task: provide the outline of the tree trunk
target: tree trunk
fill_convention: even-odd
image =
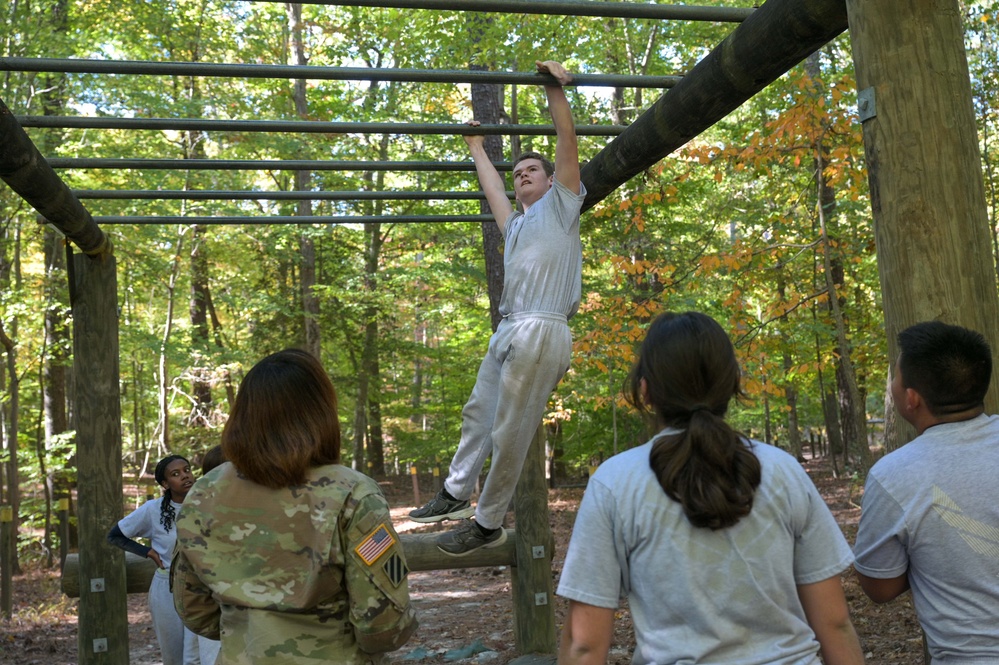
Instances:
[[[159,403],[159,427],[160,431],[159,446],[159,454],[165,454],[169,449],[170,432],[169,421],[169,390],[170,380],[168,374],[167,350],[172,329],[173,315],[176,298],[176,284],[180,268],[185,227],[179,227],[178,231],[176,252],[167,290],[167,313],[159,353],[159,372],[158,381]]]
[[[365,444],[367,437],[367,424],[369,377],[361,368],[361,364],[351,347],[349,350],[351,363],[354,371],[354,375],[358,377],[358,381],[353,420],[352,461],[352,469],[362,472],[365,468]]]
[[[790,337],[786,331],[788,320],[786,313],[780,317],[781,327],[779,334],[781,345],[784,350],[782,357],[782,364],[784,372],[783,382],[785,397],[788,407],[788,450],[800,462],[804,462],[801,436],[798,425],[797,403],[798,397],[796,387],[790,373],[793,366],[793,359],[790,352],[792,345]],[[781,303],[786,303],[786,288],[784,267],[782,263],[777,268],[778,290]]]
[[[822,252],[821,256],[830,312],[835,327],[838,362],[836,375],[839,388],[839,402],[846,457],[850,450],[856,450],[864,473],[872,466],[873,460],[866,436],[866,417],[865,398],[858,384],[848,339],[846,318],[843,312],[841,299],[837,287],[844,283],[843,270],[830,239],[829,224],[836,210],[835,190],[828,183],[825,174],[826,155],[824,145],[819,141],[815,146],[815,174],[818,196],[818,218]]]
[[[786,351],[783,355],[783,366],[785,373],[785,380],[784,387],[785,397],[788,407],[788,450],[800,462],[804,462],[801,434],[799,430],[797,407],[798,395],[795,385],[787,376],[792,366],[792,358]],[[790,342],[788,336],[782,333],[782,343],[786,349]]]
[[[69,428],[67,413],[67,368],[71,363],[71,339],[66,264],[66,242],[47,224],[43,231],[43,249],[45,272],[43,287],[45,306],[43,321],[44,349],[40,381],[44,438],[39,455],[39,467],[47,469],[45,473],[46,524],[44,542],[49,567],[53,562],[54,549],[52,539],[54,534],[59,542],[60,564],[64,561],[69,548],[68,519],[61,521],[56,532],[51,519],[53,503],[57,495],[69,494],[69,480],[71,469],[76,463],[75,454],[69,457],[62,468],[46,466],[44,453],[53,449],[57,437],[66,433]],[[44,116],[63,116],[67,98],[66,87],[67,76],[63,73],[47,73],[42,76],[43,83],[39,95]],[[69,26],[68,0],[56,0],[43,15],[55,34],[62,38],[66,36]],[[48,131],[39,137],[40,145],[46,155],[56,154],[64,141],[62,131]]]
[[[960,6],[958,0],[916,0],[903,4],[886,0],[846,0],[862,119],[890,363],[893,367],[898,352],[897,333],[918,321],[939,320],[980,331],[995,349],[999,349],[999,308],[981,166]],[[999,412],[999,362],[993,367],[992,389],[986,397],[986,413]],[[892,449],[911,438],[912,428],[897,428],[886,448]]]
[[[300,235],[299,244],[301,259],[300,275],[305,349],[317,359],[321,359],[321,331],[319,323],[320,303],[315,293],[316,279],[316,257],[314,240],[307,229]],[[300,3],[286,3],[286,10],[289,24],[291,65],[307,67],[308,61],[303,38],[302,7]],[[302,120],[308,120],[307,82],[304,78],[294,80],[292,95],[298,117]],[[311,180],[311,171],[296,171],[294,178],[294,189],[301,191],[309,189]],[[311,201],[303,200],[298,202],[296,215],[302,217],[311,217],[313,213]]]
[[[45,438],[49,448],[53,437],[66,431],[68,427],[66,409],[66,367],[69,362],[68,350],[71,343],[67,321],[69,312],[67,305],[65,259],[65,244],[51,229],[46,229],[44,237],[45,282],[44,287],[46,303],[44,322],[44,341],[46,355],[43,372],[43,397],[45,417]]]
[[[6,434],[3,442],[7,450],[6,477],[7,487],[5,496],[0,487],[0,500],[12,508],[9,546],[9,574],[21,574],[17,555],[17,542],[19,535],[20,511],[20,481],[18,441],[19,421],[20,378],[17,373],[19,321],[16,314],[11,314],[9,324],[0,321],[0,341],[6,357],[7,386],[9,398],[2,417],[6,425],[6,432],[0,431],[0,435]],[[5,230],[8,235],[3,240],[10,240],[10,257],[5,247],[0,255],[0,285],[16,294],[18,298],[22,298],[21,229],[18,220],[11,220]]]
[[[8,393],[9,397],[4,419],[7,425],[4,440],[4,446],[7,450],[6,476],[7,486],[5,495],[0,495],[0,503],[7,504],[11,509],[9,531],[10,537],[6,544],[8,551],[1,553],[6,564],[3,575],[19,575],[21,571],[17,555],[17,542],[19,535],[19,510],[20,506],[18,441],[20,381],[17,372],[17,355],[15,343],[7,334],[3,322],[0,320],[0,341],[6,356],[6,371],[8,378]],[[11,334],[16,335],[17,322],[14,318]],[[9,607],[5,611],[9,617]]]
[[[384,458],[380,406],[380,381],[378,307],[372,304],[367,310],[364,345],[362,354],[361,373],[367,386],[364,402],[358,397],[360,408],[368,408],[367,427],[366,464],[367,471],[371,476],[384,475]],[[380,223],[365,223],[366,244],[365,249],[365,288],[370,298],[374,299],[378,286],[378,270],[382,241]]]
[[[47,451],[52,449],[57,436],[65,433],[68,428],[66,408],[66,369],[71,341],[67,324],[68,316],[64,244],[51,229],[46,228],[44,234],[44,252],[45,270],[44,291],[45,295],[44,340],[45,354],[41,375],[44,433],[43,449]],[[51,503],[57,489],[63,485],[64,470],[49,468],[46,477],[46,504],[47,518],[51,511]],[[47,523],[45,538],[46,549],[50,558],[54,550],[50,537],[50,530]]]
[[[887,454],[896,449],[903,442],[908,440],[898,433],[898,428],[903,424],[909,425],[899,416],[894,408],[891,393],[891,372],[888,371],[885,378],[884,403],[883,450],[883,454]]]
[[[190,270],[191,286],[189,306],[189,312],[191,324],[192,348],[191,386],[194,403],[188,422],[189,427],[206,427],[210,424],[213,402],[210,379],[211,371],[210,337],[208,323],[209,269],[206,242],[207,226],[197,223],[192,229],[190,260]]]
[[[764,376],[763,381],[764,389],[762,393],[764,412],[764,432],[763,439],[767,444],[774,445],[770,407],[769,397],[767,391],[767,382]]]
[[[426,422],[426,413],[422,411],[424,382],[423,355],[427,345],[427,325],[423,318],[422,307],[423,301],[421,295],[415,296],[413,341],[415,347],[420,350],[415,355],[413,371],[413,377],[411,383],[411,410],[410,423],[421,430],[425,430]],[[422,251],[416,254],[415,262],[418,266],[424,260]],[[422,284],[418,279],[416,285],[416,294],[420,293]]]
[[[482,223],[481,230],[486,272],[492,330],[495,331],[502,317],[498,311],[504,282],[503,247],[503,238],[496,223],[491,221]],[[470,85],[473,117],[483,124],[499,124],[502,116],[502,105],[503,89],[501,85],[474,83]],[[486,15],[470,13],[467,18],[468,28],[473,49],[480,42],[482,29],[492,20]],[[486,153],[493,162],[501,162],[503,158],[503,150],[502,137],[498,135],[486,135],[484,142]],[[473,71],[489,71],[488,65],[471,61],[468,68]],[[487,202],[481,201],[480,210],[482,214],[492,214]]]
[[[43,286],[45,305],[43,321],[44,349],[40,379],[43,407],[44,439],[39,464],[44,468],[44,452],[53,448],[56,437],[67,432],[67,367],[71,362],[71,340],[68,322],[70,318],[65,263],[66,243],[48,225],[43,229],[43,249],[45,272]],[[47,73],[42,78],[44,83],[39,94],[44,116],[63,116],[66,100],[66,73]],[[46,526],[44,542],[50,566],[53,555],[51,521],[52,504],[56,491],[65,485],[68,469],[49,468],[45,474],[46,502]],[[64,38],[69,28],[67,0],[56,0],[42,18],[60,38]],[[45,154],[55,154],[63,142],[62,131],[48,131],[39,137],[40,145]],[[65,543],[60,542],[60,551],[64,553],[67,549]]]

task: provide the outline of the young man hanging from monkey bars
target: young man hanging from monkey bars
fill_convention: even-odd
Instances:
[[[514,191],[523,211],[515,210],[507,197],[505,183],[485,151],[483,135],[465,135],[482,188],[504,240],[504,284],[499,310],[503,317],[490,341],[471,395],[462,412],[461,438],[442,490],[424,506],[409,513],[414,522],[431,522],[475,516],[437,538],[437,547],[448,556],[463,556],[481,548],[497,547],[507,540],[502,524],[531,443],[546,408],[548,398],[569,367],[572,342],[567,320],[577,312],[581,296],[581,249],[579,217],[586,190],[581,183],[577,141],[572,113],[562,86],[572,82],[571,74],[557,61],[537,61],[537,71],[552,76],[553,82],[544,84],[547,100],[556,133],[555,164],[536,152],[521,153],[513,165]],[[490,453],[493,461],[475,509],[469,500],[482,467]]]

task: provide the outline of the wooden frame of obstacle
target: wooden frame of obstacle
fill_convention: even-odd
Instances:
[[[768,0],[677,84],[582,168],[581,177],[588,190],[586,209],[703,131],[846,28],[848,14],[859,88],[867,101],[863,123],[890,358],[894,358],[894,332],[918,320],[941,319],[982,331],[999,349],[999,305],[989,243],[982,177],[957,0],[915,0],[905,4],[889,0]],[[128,663],[124,553],[105,544],[105,531],[123,512],[118,407],[114,260],[106,236],[33,145],[5,106],[0,103],[0,177],[86,254],[72,257],[74,351],[78,382],[76,427],[78,434],[80,553],[76,576],[67,567],[65,584],[75,579],[80,593],[79,664]],[[543,594],[550,610],[552,576],[537,572],[550,562],[551,538],[546,519],[535,535],[527,533],[528,522],[547,514],[547,507],[517,504],[517,536],[495,553],[512,566],[518,608],[528,611],[530,594]],[[515,630],[525,649],[552,653],[554,627],[529,625]],[[411,565],[422,566],[430,544],[422,537],[404,539]],[[989,412],[998,411],[999,389],[986,398]],[[469,10],[484,9],[489,3],[467,3]],[[459,3],[441,1],[441,9],[457,8]],[[517,616],[517,626],[530,623],[526,616]],[[523,9],[546,4],[522,2]],[[537,595],[533,607],[545,607]]]

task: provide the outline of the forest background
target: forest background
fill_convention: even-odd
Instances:
[[[737,428],[798,455],[808,443],[832,454],[838,473],[864,474],[884,419],[888,357],[849,34],[826,45],[717,125],[619,189],[582,217],[583,301],[571,323],[575,340],[573,367],[552,395],[545,423],[552,481],[573,481],[609,455],[646,440],[646,424],[623,401],[621,387],[647,322],[661,311],[696,309],[712,315],[730,331],[744,372],[745,398],[731,414]],[[458,441],[461,412],[491,331],[490,281],[498,278],[485,259],[497,249],[490,223],[393,223],[392,215],[477,214],[476,201],[365,201],[197,200],[82,200],[95,216],[261,216],[260,225],[107,224],[118,265],[123,450],[126,471],[139,479],[167,451],[196,459],[216,442],[243,372],[268,353],[294,345],[320,356],[338,389],[347,463],[376,477],[445,465]],[[733,24],[513,14],[509,15],[211,0],[13,0],[0,7],[3,56],[454,70],[472,67],[529,73],[537,59],[557,59],[576,73],[683,75],[733,29]],[[0,186],[0,384],[3,455],[0,467],[0,503],[14,505],[17,558],[48,558],[62,545],[52,527],[55,496],[73,482],[73,382],[88,379],[74,374],[64,243],[15,192]],[[471,85],[208,77],[24,73],[4,70],[0,98],[17,115],[460,123],[473,117]],[[290,159],[455,162],[469,159],[460,136],[30,129],[29,134],[46,158]],[[61,177],[76,190],[477,191],[474,172],[92,169],[60,169]],[[996,156],[999,145],[999,1],[962,3],[994,252],[998,258]],[[573,87],[567,91],[578,125],[628,124],[660,95],[658,90]],[[548,124],[541,87],[495,87],[501,122]],[[385,219],[360,223],[267,224],[267,215],[377,215]],[[531,148],[551,155],[554,140],[542,136],[504,139],[504,156]],[[608,142],[607,137],[579,137],[583,162]],[[706,0],[701,5],[750,6]]]

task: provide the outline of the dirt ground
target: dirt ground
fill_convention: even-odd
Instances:
[[[420,619],[420,628],[405,647],[390,656],[391,663],[476,663],[507,664],[519,655],[514,647],[509,569],[501,567],[411,573],[409,585]],[[14,578],[14,613],[10,621],[0,621],[0,665],[67,665],[77,663],[77,601],[64,597],[59,590],[58,572],[28,566],[25,574]],[[921,634],[908,595],[881,607],[868,601],[850,573],[844,578],[848,602],[869,663],[917,665],[922,662]],[[861,488],[849,478],[834,479],[824,460],[806,462],[806,467],[851,543],[855,534]],[[161,661],[143,593],[128,596],[130,665],[159,665]],[[582,488],[550,490],[549,505],[556,546],[552,570],[557,584]],[[396,528],[401,534],[439,531],[441,526],[416,524],[405,518],[413,503],[412,482],[408,476],[382,485],[391,505]],[[625,665],[630,662],[634,639],[627,607],[618,611],[610,664]],[[556,625],[562,625],[566,602],[556,598]],[[423,497],[431,495],[431,483],[428,477]]]

